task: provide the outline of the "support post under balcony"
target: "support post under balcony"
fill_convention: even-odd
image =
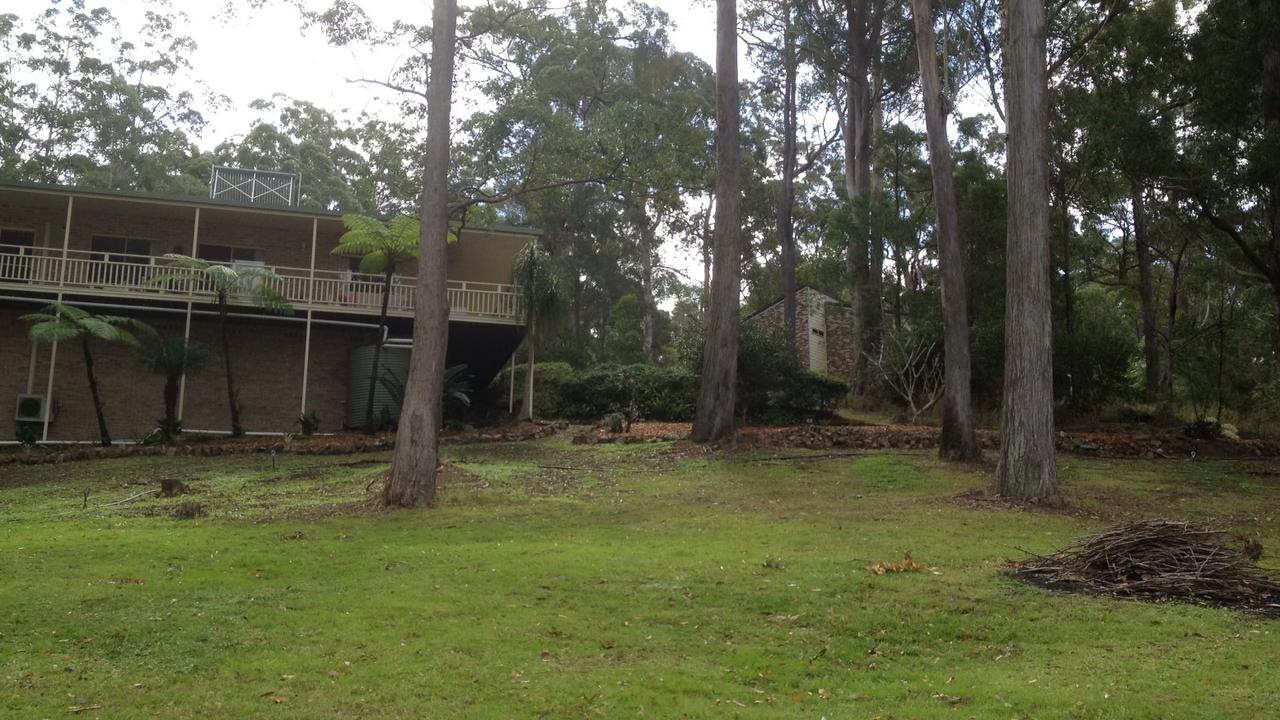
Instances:
[[[52,395],[54,383],[58,343],[56,341],[51,344],[50,356],[42,422],[42,442],[48,442],[50,418],[52,410]],[[62,293],[61,288],[64,283],[67,263],[72,214],[74,205],[74,196],[68,196],[66,213],[64,224],[64,234],[62,252],[59,274],[59,290],[57,294],[57,302],[62,302]]]
[[[301,409],[300,414],[305,415],[307,410],[307,394],[309,375],[309,355],[311,343],[311,335],[313,312],[311,308],[314,298],[316,249],[318,225],[318,220],[313,217],[312,228],[307,297],[308,308],[306,314],[303,367],[302,374]]]
[[[198,249],[200,222],[200,208],[196,206],[194,216],[191,257],[197,257]],[[187,299],[184,329],[184,347],[189,345],[193,310],[193,301]],[[178,420],[184,417],[186,374],[185,370],[180,379],[177,409]]]

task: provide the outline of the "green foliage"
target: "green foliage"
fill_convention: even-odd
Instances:
[[[386,272],[396,272],[400,263],[418,257],[420,243],[420,220],[415,216],[399,215],[385,222],[376,218],[355,214],[344,214],[343,219],[346,230],[331,253],[335,255],[361,258],[359,272],[366,274],[382,274]]]
[[[15,439],[22,447],[32,447],[41,440],[43,423],[22,421],[16,423],[15,435]]]
[[[810,371],[801,365],[791,348],[782,328],[762,323],[746,323],[740,331],[738,363],[738,413],[749,422],[771,424],[787,424],[816,418],[831,412],[848,393],[848,385],[835,378]]]
[[[296,423],[299,427],[301,434],[305,436],[309,436],[314,434],[319,430],[320,424],[320,418],[318,414],[315,410],[310,410],[300,415]]]
[[[690,419],[693,414],[697,379],[691,372],[677,368],[666,368],[643,364],[598,366],[578,371],[565,363],[536,363],[534,402],[535,410],[538,416],[585,420],[593,420],[611,413],[622,413],[629,417],[660,421],[678,421]],[[494,381],[495,387],[505,391],[510,381],[511,369],[506,369]],[[517,392],[522,388],[526,365],[517,365],[515,369]]]
[[[1130,399],[1134,389],[1129,376],[1130,368],[1137,358],[1138,350],[1136,337],[1113,292],[1094,286],[1082,288],[1076,297],[1076,324],[1073,333],[1059,325],[1054,327],[1054,368],[1055,396],[1067,409],[1077,412],[1094,412],[1109,404]]]
[[[56,302],[48,305],[40,312],[21,316],[21,320],[31,323],[28,334],[30,340],[34,343],[66,342],[90,338],[106,342],[116,342],[134,346],[139,345],[137,334],[154,332],[144,323],[135,319],[121,316],[94,315],[80,308],[64,303]]]
[[[139,348],[138,363],[143,370],[163,377],[165,381],[164,397],[165,415],[157,420],[158,437],[163,440],[171,440],[182,433],[182,419],[177,416],[176,407],[180,381],[184,376],[197,374],[205,370],[212,362],[213,356],[206,346],[196,341],[189,341],[178,335],[162,336],[152,334]]]
[[[614,305],[611,312],[606,340],[606,357],[609,362],[623,365],[638,364],[646,362],[644,347],[643,309],[636,295],[628,293],[620,298]]]
[[[445,416],[459,412],[471,406],[472,376],[465,363],[446,368],[444,375],[443,398]],[[398,423],[398,414],[403,405],[406,387],[406,379],[400,377],[390,369],[385,369],[377,381],[390,397],[391,404],[395,409],[396,416],[384,405],[374,425],[378,431],[394,430]]]
[[[165,262],[164,269],[152,278],[151,283],[158,285],[196,281],[209,288],[223,312],[228,300],[233,297],[246,299],[258,307],[275,312],[283,313],[292,309],[291,304],[279,289],[284,279],[271,269],[264,267],[234,266],[176,253],[167,253],[161,257]]]
[[[213,360],[213,355],[205,345],[197,341],[189,341],[178,335],[160,336],[156,335],[149,338],[139,346],[138,355],[139,366],[145,371],[168,378],[173,378],[200,373],[209,367]]]

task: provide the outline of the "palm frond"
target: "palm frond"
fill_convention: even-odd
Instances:
[[[366,274],[381,274],[386,270],[389,262],[389,259],[386,252],[379,250],[364,255],[359,265],[359,272]]]

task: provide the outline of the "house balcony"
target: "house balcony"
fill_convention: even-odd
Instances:
[[[138,301],[151,300],[205,303],[217,302],[213,287],[198,269],[173,267],[162,257],[0,244],[0,288],[92,295]],[[251,277],[245,281],[266,284],[290,302],[292,309],[378,316],[383,298],[383,278],[348,272],[255,264],[250,266],[272,271],[277,277]],[[503,325],[520,325],[524,322],[522,301],[514,286],[504,284],[450,280],[447,287],[451,321]],[[395,276],[388,296],[388,315],[411,318],[414,310],[415,277]],[[253,293],[247,291],[230,296],[229,305],[254,306]]]

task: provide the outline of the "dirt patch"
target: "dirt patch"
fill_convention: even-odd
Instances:
[[[1069,504],[1049,505],[1014,501],[984,489],[974,489],[952,496],[952,503],[969,509],[1032,512],[1044,513],[1097,520],[1100,516],[1085,508]]]

